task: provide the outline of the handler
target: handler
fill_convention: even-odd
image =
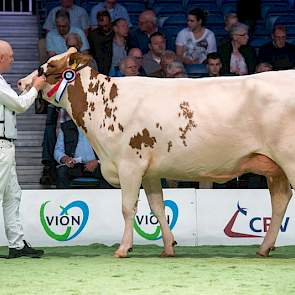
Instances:
[[[13,142],[16,138],[17,134],[15,113],[24,112],[31,106],[37,96],[38,91],[44,86],[45,77],[36,77],[33,82],[33,86],[26,94],[18,96],[17,94],[4,79],[2,74],[7,72],[10,68],[14,60],[13,55],[13,51],[10,45],[5,41],[0,40],[0,200],[2,200],[3,213],[5,230],[9,245],[9,253],[7,258],[17,258],[22,256],[35,257],[39,258],[44,254],[44,250],[37,250],[31,247],[23,238],[23,231],[19,215],[19,208],[21,196],[21,189],[18,183],[16,171],[15,154],[15,147]]]

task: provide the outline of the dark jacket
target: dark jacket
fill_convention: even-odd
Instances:
[[[113,38],[114,34],[112,31],[111,33],[107,35],[98,28],[89,33],[88,38],[89,43],[90,47],[90,53],[93,57],[95,60],[97,64],[98,72],[99,72],[105,75],[108,75],[111,67],[113,51]]]
[[[227,75],[231,74],[230,71],[230,65],[231,55],[233,51],[233,47],[231,43],[232,42],[228,42],[223,44],[219,47],[218,51],[222,64],[221,75],[225,74]],[[244,58],[248,69],[248,74],[252,74],[255,72],[256,62],[256,53],[254,48],[249,45],[245,45],[240,47],[239,51]]]
[[[281,48],[278,48],[274,46],[273,42],[270,42],[260,47],[259,52],[259,57],[258,55],[259,62],[267,62],[271,64],[272,64],[274,70],[283,70],[290,69],[295,67],[295,48],[294,44],[286,43],[285,47]]]

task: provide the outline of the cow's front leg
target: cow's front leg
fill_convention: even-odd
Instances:
[[[143,186],[148,199],[149,204],[151,209],[153,213],[157,218],[160,224],[163,240],[164,246],[164,250],[161,254],[161,257],[174,257],[175,255],[174,245],[176,244],[174,237],[170,229],[167,221],[165,215],[164,205],[163,198],[163,194],[160,179],[143,179]]]
[[[125,223],[123,236],[121,243],[119,247],[114,254],[115,257],[120,258],[124,258],[128,256],[128,252],[132,249],[133,243],[133,227],[134,217],[136,213],[140,187],[142,179],[142,173],[136,169],[132,169],[129,164],[125,164],[125,169],[121,169],[119,172],[120,183],[122,192],[122,211]]]
[[[272,210],[272,218],[271,223],[263,242],[260,247],[259,252],[258,250],[257,255],[264,257],[268,256],[270,251],[274,248],[275,243],[282,221],[292,194],[289,182],[285,174],[282,172],[278,175],[267,178],[268,182],[268,186],[270,191],[271,196]]]

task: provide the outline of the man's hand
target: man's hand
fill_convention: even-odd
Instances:
[[[43,76],[38,77],[38,76],[33,77],[33,79],[32,86],[36,88],[37,91],[41,90],[45,85],[45,80],[46,82],[45,76],[41,75]]]
[[[76,162],[73,158],[66,155],[62,157],[60,161],[62,163],[66,165],[67,167],[72,168],[73,168],[76,163]]]
[[[98,165],[98,161],[96,160],[92,160],[88,162],[85,164],[85,171],[93,172],[97,167]]]

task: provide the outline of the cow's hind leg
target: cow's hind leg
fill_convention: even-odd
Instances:
[[[143,185],[144,189],[147,196],[150,207],[153,213],[157,218],[160,224],[162,235],[164,246],[164,250],[161,254],[161,257],[171,257],[175,256],[174,246],[175,244],[174,237],[169,227],[167,220],[166,220],[164,207],[162,187],[161,186],[160,179],[143,179]]]
[[[280,171],[281,172],[274,176],[268,176],[267,178],[269,190],[270,190],[272,207],[272,218],[271,223],[263,242],[260,247],[259,251],[257,253],[258,256],[267,257],[269,254],[270,250],[272,250],[275,244],[276,239],[278,235],[281,224],[289,202],[292,195],[292,193],[289,182],[284,172]]]
[[[125,165],[121,165],[125,168],[119,170],[119,174],[120,182],[122,193],[122,211],[125,223],[123,237],[120,246],[114,254],[115,257],[120,258],[124,258],[128,256],[128,252],[132,249],[133,243],[133,227],[134,217],[136,213],[140,187],[142,179],[142,171],[133,167],[130,167],[130,163],[125,163]]]

